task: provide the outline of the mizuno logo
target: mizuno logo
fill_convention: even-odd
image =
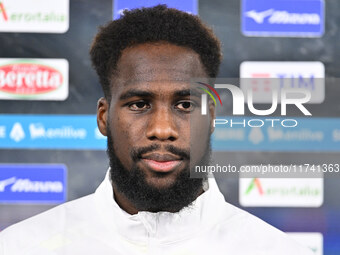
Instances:
[[[26,178],[27,179],[17,179],[16,177],[12,177],[7,179],[3,180],[0,181],[0,192],[5,192],[5,188],[10,185],[12,185],[9,190],[12,192],[24,192],[22,193],[31,192],[37,192],[48,193],[50,192],[55,193],[59,193],[63,192],[64,188],[62,183],[58,181],[32,181]]]
[[[14,177],[0,181],[0,192],[4,192],[4,191],[6,187],[7,186],[13,184],[16,180],[16,178]]]
[[[277,10],[271,9],[269,9],[264,11],[258,12],[256,10],[252,10],[245,12],[246,17],[252,18],[257,24],[262,24],[264,23],[266,18],[268,17],[268,23],[271,24],[296,24],[303,25],[301,24],[315,25],[319,25],[321,21],[321,18],[319,14],[315,13],[290,13],[286,11]]]
[[[270,9],[265,11],[259,12],[255,12],[257,11],[253,10],[246,12],[246,16],[251,18],[254,19],[255,22],[261,24],[263,23],[265,18],[273,14],[274,10],[275,9]]]

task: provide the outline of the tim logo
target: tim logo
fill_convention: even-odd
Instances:
[[[299,61],[294,62],[284,61],[245,61],[240,66],[240,87],[245,94],[250,88],[253,93],[255,103],[263,104],[272,102],[272,91],[276,90],[280,92],[283,89],[305,89],[311,92],[311,98],[308,104],[322,103],[325,98],[325,68],[323,63],[318,61],[305,62]]]
[[[0,4],[0,16],[2,16],[2,18],[6,21],[8,21],[8,17],[6,11],[6,10],[3,3],[1,1]]]
[[[271,79],[271,74],[269,73],[253,73],[252,75],[251,73],[252,79],[251,78],[252,88],[255,93],[256,92],[270,92],[272,87],[272,83],[278,82],[279,84],[279,88],[281,89],[285,87],[290,88],[305,88],[310,90],[313,91],[315,90],[315,78],[313,74],[309,74],[311,75],[309,77],[305,77],[301,74],[296,75],[296,76],[293,74],[277,73],[275,77]],[[262,84],[262,89],[261,87]]]
[[[258,178],[253,178],[248,186],[246,191],[245,194],[246,195],[248,195],[252,190],[256,189],[260,195],[263,195],[264,193],[264,191],[260,181]]]

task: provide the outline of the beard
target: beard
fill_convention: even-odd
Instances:
[[[110,168],[110,176],[113,186],[129,200],[138,211],[144,211],[157,212],[161,211],[174,212],[178,212],[183,208],[189,206],[198,196],[203,190],[203,181],[207,176],[200,178],[190,178],[190,164],[187,165],[177,176],[174,182],[169,186],[161,188],[148,184],[144,172],[137,164],[141,157],[141,155],[161,148],[160,145],[152,145],[148,147],[132,148],[129,156],[133,159],[133,165],[130,169],[126,169],[118,157],[113,146],[114,142],[111,134],[108,128],[107,133],[107,153],[109,158]],[[177,155],[190,162],[190,150],[185,150],[179,149],[169,144],[165,149],[175,155]],[[197,165],[207,165],[210,161],[211,151],[210,136],[208,136],[207,146],[203,155]],[[159,173],[159,178],[165,177],[163,173]]]

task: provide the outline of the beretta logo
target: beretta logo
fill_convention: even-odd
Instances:
[[[26,60],[8,61],[0,59],[0,98],[5,99],[18,99],[41,100],[65,100],[68,95],[68,65],[67,61],[62,59],[46,60]]]
[[[37,64],[21,63],[16,64],[12,64],[4,66],[0,66],[0,76],[1,78],[0,83],[0,90],[4,92],[12,93],[17,94],[32,94],[45,93],[60,88],[63,82],[63,78],[60,72],[53,68]]]

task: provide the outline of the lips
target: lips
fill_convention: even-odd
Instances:
[[[173,170],[181,164],[183,159],[179,157],[172,154],[167,154],[151,153],[141,157],[142,162],[150,169],[157,172],[162,172],[164,173],[173,171]]]

